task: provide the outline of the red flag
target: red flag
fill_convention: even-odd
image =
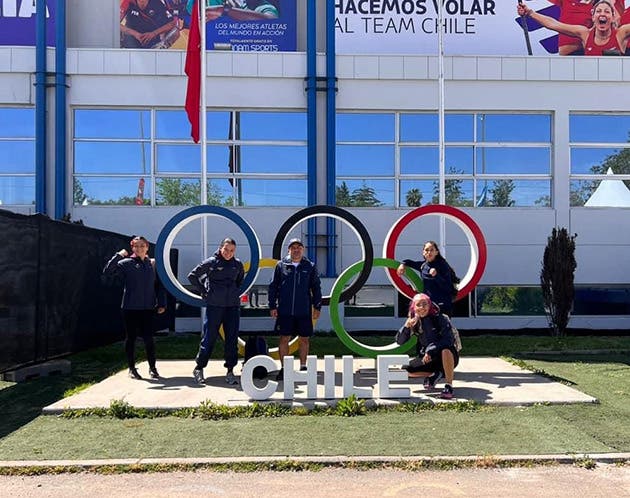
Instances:
[[[199,23],[199,0],[195,0],[191,14],[191,19],[185,65],[185,72],[188,78],[185,108],[188,118],[191,124],[191,136],[195,144],[199,142],[200,127],[199,123],[200,119],[201,68],[201,37]]]

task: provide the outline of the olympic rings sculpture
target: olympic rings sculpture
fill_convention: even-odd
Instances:
[[[470,264],[460,284],[457,300],[469,295],[481,279],[487,262],[487,248],[482,232],[472,218],[462,211],[451,206],[431,205],[417,208],[405,214],[394,223],[388,232],[383,245],[383,258],[374,258],[373,246],[368,230],[354,215],[339,207],[323,205],[312,206],[299,210],[284,222],[274,240],[272,252],[273,258],[262,259],[260,243],[256,233],[246,221],[233,211],[222,207],[205,205],[188,208],[178,213],[168,221],[160,233],[156,245],[156,268],[158,275],[168,291],[179,300],[193,306],[202,307],[206,305],[200,297],[184,288],[175,277],[169,263],[169,253],[176,236],[191,221],[208,216],[218,216],[231,221],[239,227],[245,235],[250,246],[251,262],[245,263],[246,275],[240,287],[241,296],[246,294],[254,284],[261,266],[272,267],[283,255],[284,239],[300,223],[318,216],[329,216],[347,224],[357,236],[361,245],[362,259],[346,269],[334,282],[330,295],[323,298],[323,305],[330,305],[331,322],[337,335],[351,351],[372,358],[384,352],[395,354],[408,351],[415,342],[399,346],[395,343],[377,347],[362,344],[347,333],[342,325],[338,308],[339,303],[351,299],[367,281],[373,266],[383,266],[390,281],[399,292],[410,298],[423,287],[421,278],[410,269],[406,269],[405,275],[414,286],[407,284],[396,272],[395,245],[403,230],[415,219],[426,215],[443,217],[452,221],[464,232],[470,245]],[[297,338],[292,338],[290,350],[291,355],[297,348]],[[357,279],[345,289],[346,282],[358,272]],[[239,337],[239,351],[243,354],[244,342]],[[272,348],[269,353],[277,359],[277,348]]]

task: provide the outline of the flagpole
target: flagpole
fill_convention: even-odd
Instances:
[[[445,191],[445,110],[444,79],[444,31],[443,0],[439,0],[438,22],[439,26],[438,35],[438,97],[439,143],[439,204],[446,204]],[[439,217],[439,242],[443,256],[446,257],[446,253],[445,240],[446,236],[445,231],[445,217]]]
[[[196,15],[200,16],[200,69],[200,132],[201,138],[200,142],[201,146],[201,205],[207,205],[207,138],[206,97],[206,29],[205,0],[198,0],[199,9]],[[202,262],[208,258],[208,228],[207,226],[208,216],[201,217],[202,223],[202,231],[201,236],[202,250],[201,250]],[[204,306],[201,310],[201,327],[202,331],[206,316],[207,310]]]
[[[207,205],[208,194],[207,179],[207,128],[206,105],[206,29],[205,0],[199,0],[199,12],[196,14],[200,16],[200,34],[201,38],[200,53],[201,60],[200,61],[200,79],[200,132],[201,138],[200,142],[201,146],[201,205]],[[202,226],[202,261],[208,258],[208,242],[207,217],[204,216]]]

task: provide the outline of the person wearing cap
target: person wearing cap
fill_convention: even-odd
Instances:
[[[269,286],[268,298],[271,317],[276,319],[275,330],[280,334],[279,347],[279,358],[282,366],[284,356],[288,355],[290,336],[299,335],[299,353],[301,369],[306,369],[306,360],[309,352],[310,338],[313,334],[313,319],[319,319],[322,302],[321,282],[315,264],[304,256],[304,245],[299,238],[291,238],[288,245],[288,254],[276,264],[272,280]],[[281,367],[277,380],[283,380],[283,371]]]
[[[191,270],[188,276],[190,283],[206,302],[206,312],[199,349],[196,358],[196,365],[193,371],[193,377],[198,384],[203,384],[205,380],[203,370],[207,365],[217,339],[219,335],[219,327],[223,325],[225,343],[224,354],[225,361],[224,365],[227,370],[225,380],[228,385],[237,385],[238,381],[233,371],[238,361],[238,336],[240,321],[240,286],[244,278],[244,267],[241,261],[235,257],[236,243],[233,238],[225,238],[215,253]]]
[[[452,399],[454,395],[453,390],[454,369],[459,361],[459,354],[456,347],[451,325],[448,317],[441,313],[439,308],[426,293],[415,294],[410,304],[408,317],[403,327],[410,329],[410,334],[417,335],[417,356],[410,360],[409,364],[404,367],[409,373],[409,377],[424,377],[424,388],[431,391],[443,376],[445,379],[445,385],[439,396],[444,399]]]

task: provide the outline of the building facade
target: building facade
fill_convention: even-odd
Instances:
[[[256,230],[264,258],[270,258],[277,231],[292,214],[312,204],[335,204],[351,212],[367,229],[378,257],[390,227],[413,207],[443,202],[464,210],[483,230],[489,259],[479,286],[458,308],[456,322],[463,329],[546,328],[539,288],[542,254],[553,227],[564,227],[577,236],[576,306],[570,326],[597,330],[627,328],[630,309],[630,220],[627,209],[612,199],[609,206],[586,205],[601,181],[630,182],[630,100],[623,89],[630,81],[630,57],[560,57],[556,55],[438,55],[328,52],[331,16],[324,2],[297,1],[295,51],[263,51],[211,50],[206,53],[207,164],[203,171],[200,146],[192,142],[184,108],[186,49],[120,49],[119,0],[67,0],[65,73],[62,142],[55,107],[56,48],[48,47],[45,130],[37,134],[37,49],[33,46],[0,46],[0,152],[0,197],[3,209],[28,214],[40,209],[54,218],[59,202],[59,146],[65,157],[63,211],[88,226],[157,239],[166,221],[187,206],[203,204],[201,182],[207,181],[207,204],[229,207]],[[328,291],[343,270],[361,259],[361,246],[353,230],[343,222],[319,217],[296,226],[291,233],[307,240]],[[368,281],[355,298],[343,303],[346,330],[396,329],[404,306],[381,268],[374,268]],[[470,262],[469,243],[459,228],[447,221],[442,228],[439,217],[427,217],[410,224],[399,239],[395,258],[420,258],[423,241],[438,240],[451,265],[462,275]],[[194,221],[177,235],[180,282],[203,255],[201,221]],[[250,255],[243,233],[229,221],[212,215],[206,219],[207,254],[227,235],[239,241],[238,256],[246,263]],[[244,313],[244,330],[271,327],[270,322],[253,304],[263,305],[271,268],[263,268]],[[197,318],[180,318],[179,329],[199,327]],[[43,206],[37,207],[37,184],[43,185]],[[331,328],[327,311],[317,328]],[[36,166],[43,153],[46,161],[43,174]],[[344,2],[327,2],[339,14]]]

